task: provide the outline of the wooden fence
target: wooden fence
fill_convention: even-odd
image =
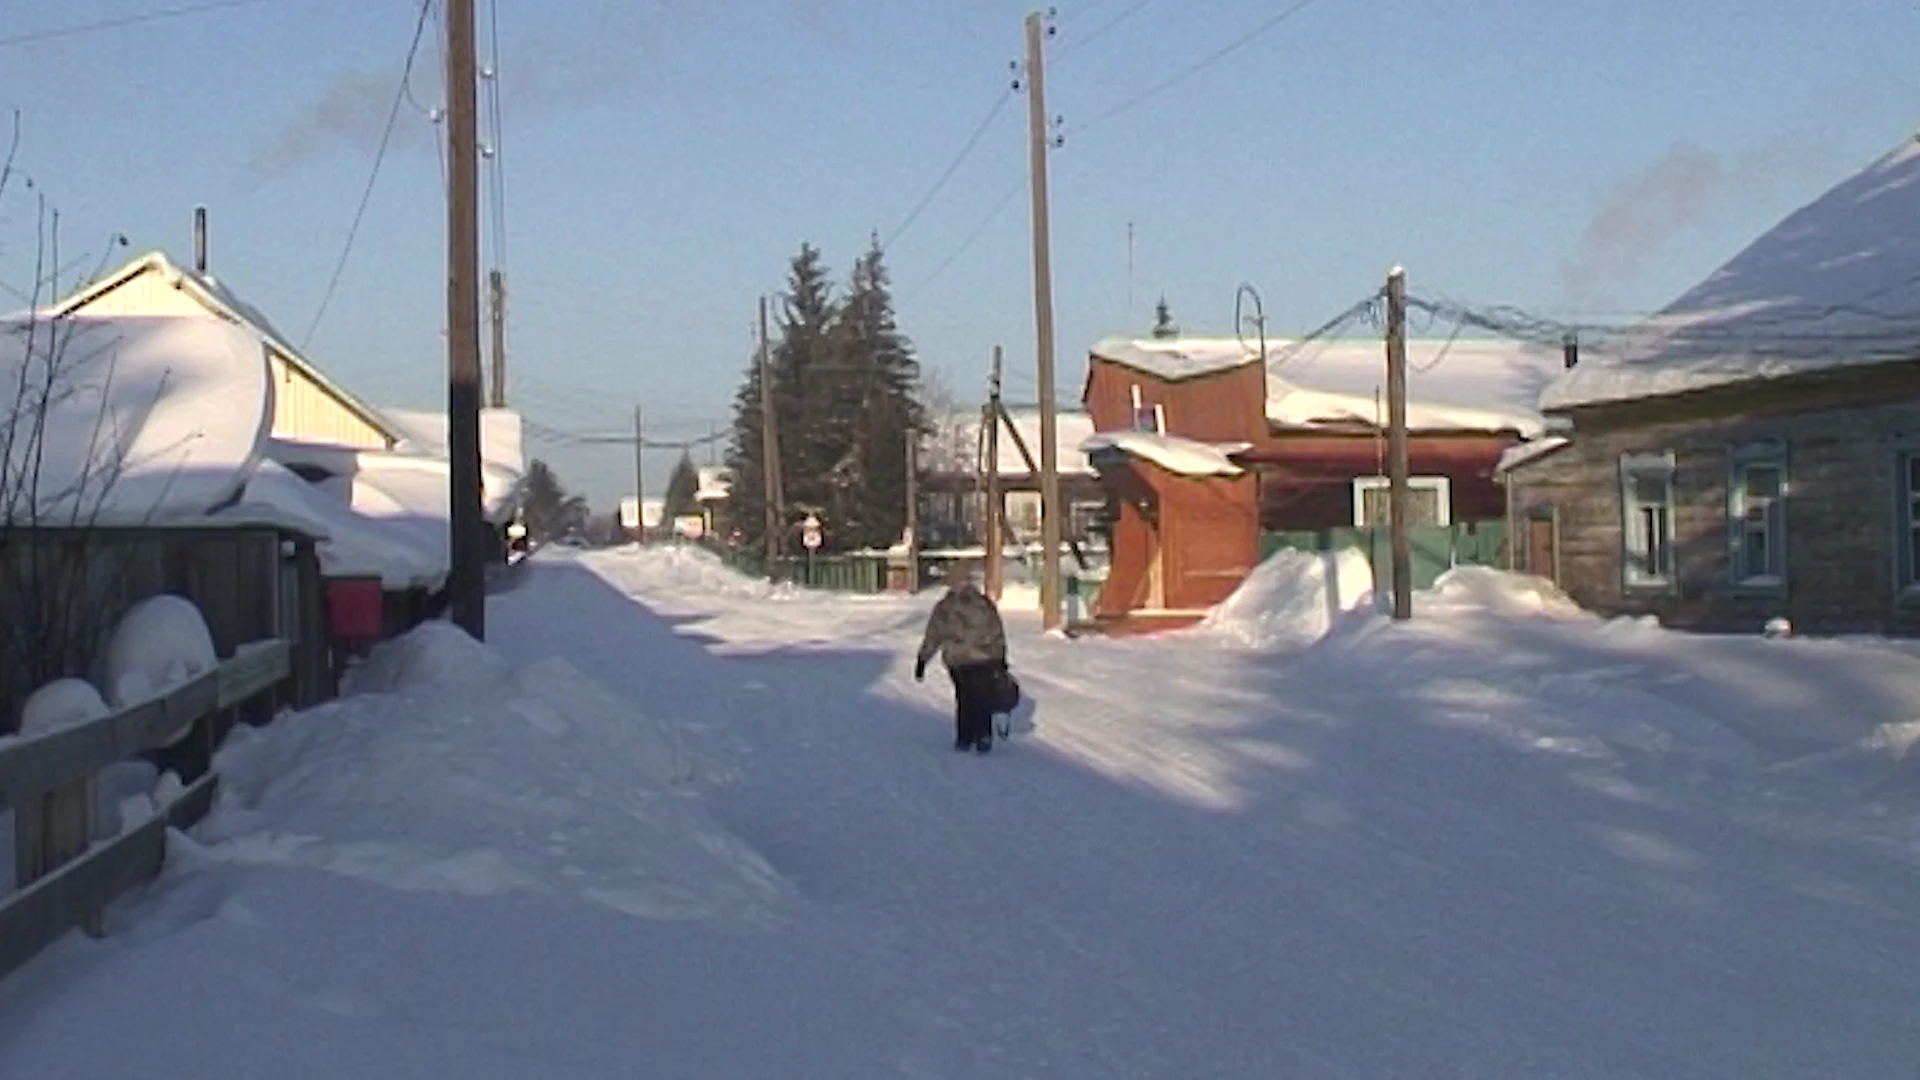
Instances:
[[[212,807],[218,779],[210,767],[212,753],[247,706],[282,689],[293,672],[294,647],[280,638],[242,645],[216,669],[151,700],[88,723],[33,737],[0,741],[0,809],[13,809],[16,835],[16,892],[0,904],[0,977],[12,971],[77,927],[97,936],[103,932],[102,912],[113,899],[157,874],[165,862],[167,830],[195,825]],[[94,777],[106,766],[171,745],[170,753],[191,763],[180,777],[186,787],[148,820],[96,845],[91,845]],[[185,755],[172,739],[185,726]]]
[[[277,637],[293,644],[293,678],[287,682],[285,704],[306,708],[333,696],[324,595],[315,542],[309,537],[265,525],[178,526],[0,529],[0,618],[9,621],[0,637],[0,734],[9,733],[27,696],[44,683],[60,676],[84,676],[120,617],[140,601],[162,593],[182,596],[203,614],[218,655],[229,656],[240,643]],[[25,633],[41,639],[31,643],[12,639]]]

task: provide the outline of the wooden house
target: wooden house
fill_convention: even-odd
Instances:
[[[1527,539],[1513,548],[1515,567],[1553,579],[1583,606],[1607,614],[1653,615],[1676,628],[1757,632],[1776,617],[1806,631],[1911,633],[1920,629],[1920,307],[1911,296],[1920,275],[1920,143],[1911,140],[1782,221],[1623,340],[1584,347],[1578,364],[1546,390],[1540,405],[1568,429],[1513,453],[1503,467],[1510,521]]]
[[[980,412],[958,410],[933,417],[920,451],[921,547],[974,547],[984,542],[982,481],[986,448],[980,433]],[[1040,540],[1040,481],[1036,465],[1041,449],[1038,407],[1007,407],[1012,424],[995,424],[997,465],[1010,544],[1035,544]],[[1062,409],[1056,413],[1056,450],[1062,500],[1067,510],[1062,537],[1076,545],[1097,541],[1108,500],[1081,445],[1094,430],[1090,417],[1084,412]]]
[[[1113,569],[1096,605],[1095,617],[1113,630],[1188,625],[1235,590],[1260,557],[1262,533],[1347,528],[1385,522],[1384,345],[1378,341],[1268,342],[1265,353],[1236,339],[1160,338],[1104,340],[1092,349],[1083,397],[1096,431],[1092,460],[1114,506]],[[1416,524],[1501,520],[1504,506],[1494,469],[1503,451],[1542,426],[1530,403],[1549,379],[1554,357],[1526,346],[1462,341],[1409,342],[1409,417]]]

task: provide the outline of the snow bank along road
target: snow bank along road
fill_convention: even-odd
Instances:
[[[107,941],[67,941],[0,987],[0,1073],[10,1076],[613,1077],[1912,1077],[1920,1067],[1917,803],[1854,739],[1919,711],[1920,663],[1885,643],[1713,642],[1580,617],[1496,574],[1458,580],[1398,627],[1350,612],[1317,641],[1255,652],[1211,631],[1158,640],[1060,641],[1013,615],[1015,663],[1036,704],[1036,729],[983,758],[951,752],[944,676],[913,683],[910,653],[931,600],[778,593],[685,552],[610,552],[539,557],[518,589],[496,598],[490,647],[429,631],[384,651],[343,701],[244,735],[223,754],[224,801],[158,884],[116,912]]]

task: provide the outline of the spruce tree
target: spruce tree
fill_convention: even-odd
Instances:
[[[1152,336],[1156,339],[1166,339],[1177,338],[1181,332],[1173,320],[1168,302],[1163,294],[1156,306],[1155,313],[1155,324],[1152,331]]]
[[[876,237],[853,268],[848,296],[841,309],[834,338],[846,377],[834,390],[839,453],[831,470],[833,503],[840,520],[840,547],[886,547],[897,541],[904,526],[906,489],[905,451],[908,434],[924,427],[923,409],[918,399],[919,367],[910,342],[898,328],[884,256]]]
[[[664,512],[666,521],[669,525],[680,516],[697,514],[699,509],[697,499],[699,481],[697,469],[690,454],[684,450],[669,479],[664,500]]]

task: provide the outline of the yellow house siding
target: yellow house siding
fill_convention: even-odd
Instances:
[[[267,349],[275,395],[272,435],[280,438],[360,449],[386,449],[391,445],[388,436],[287,359],[276,347]],[[169,275],[150,268],[89,299],[74,311],[106,316],[203,316],[213,312],[196,294],[173,284]]]
[[[209,311],[193,295],[171,284],[159,274],[149,272],[139,274],[117,287],[110,289],[75,310],[88,314],[106,316],[205,316]]]
[[[290,365],[276,352],[269,351],[269,358],[275,389],[275,401],[272,434],[276,437],[305,442],[338,445],[362,449],[385,449],[389,444],[383,433],[348,409],[306,375]]]

